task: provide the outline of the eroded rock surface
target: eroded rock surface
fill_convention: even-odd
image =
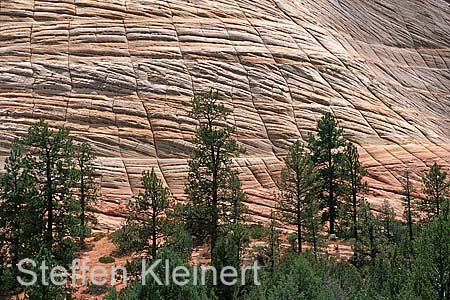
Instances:
[[[333,111],[349,139],[361,146],[361,158],[369,171],[370,199],[376,208],[384,198],[390,198],[400,213],[399,194],[401,173],[408,166],[417,176],[435,161],[448,167],[450,163],[450,11],[449,2],[442,0],[360,0],[230,0],[195,0],[189,1],[163,0],[46,0],[0,0],[0,155],[4,161],[13,138],[24,134],[28,126],[40,118],[48,120],[52,125],[69,127],[77,140],[90,142],[98,153],[98,172],[101,183],[101,224],[103,228],[113,228],[121,222],[125,204],[138,189],[141,170],[154,166],[178,199],[182,199],[192,136],[197,122],[185,116],[193,94],[213,87],[221,91],[221,97],[234,111],[228,122],[236,126],[238,139],[248,152],[235,162],[249,198],[248,202],[255,219],[264,219],[274,205],[274,183],[280,171],[281,160],[291,142],[297,139],[305,140],[324,111]]]

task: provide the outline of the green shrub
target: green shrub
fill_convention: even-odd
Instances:
[[[115,259],[113,257],[109,256],[103,256],[98,259],[98,260],[100,263],[107,264],[114,263],[115,261]]]
[[[101,295],[107,293],[109,289],[108,286],[104,285],[99,285],[91,284],[87,289],[83,291],[83,294],[94,295]]]
[[[116,251],[113,252],[120,256],[122,256],[130,254],[137,250],[142,248],[143,239],[141,237],[141,231],[139,227],[135,225],[126,224],[126,225],[112,233],[111,237],[112,241],[117,247]]]
[[[266,234],[265,229],[263,225],[258,223],[259,224],[252,224],[248,225],[248,229],[250,231],[248,232],[249,236],[251,239],[262,240]]]

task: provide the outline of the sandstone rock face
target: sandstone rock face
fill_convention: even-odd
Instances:
[[[346,137],[359,145],[362,159],[369,172],[370,199],[376,208],[384,198],[390,198],[400,213],[399,197],[400,177],[407,166],[418,176],[435,161],[449,168],[450,160],[450,6],[445,0],[257,0],[187,0],[0,0],[0,155],[4,161],[13,138],[24,134],[30,124],[41,118],[48,120],[53,127],[69,127],[77,140],[92,143],[99,157],[97,163],[101,186],[100,219],[102,228],[113,228],[121,222],[125,204],[139,189],[140,172],[153,166],[177,199],[182,200],[192,136],[198,121],[186,117],[192,95],[212,87],[220,90],[222,100],[234,111],[228,121],[237,127],[237,139],[248,151],[234,163],[241,174],[251,210],[256,220],[264,219],[275,205],[274,190],[282,159],[291,142],[298,139],[305,140],[324,111],[332,111],[344,129]]]

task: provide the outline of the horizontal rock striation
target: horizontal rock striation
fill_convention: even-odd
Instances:
[[[13,139],[24,134],[30,124],[41,118],[48,120],[53,127],[69,127],[77,140],[92,143],[98,155],[97,169],[101,185],[99,209],[102,228],[113,228],[120,223],[125,212],[124,206],[139,188],[140,173],[153,166],[177,199],[182,200],[192,136],[198,121],[186,117],[193,94],[213,87],[220,91],[222,100],[234,111],[227,122],[237,127],[237,141],[247,148],[247,153],[235,161],[248,196],[248,203],[255,220],[264,220],[275,205],[274,191],[283,156],[291,142],[298,139],[305,141],[324,111],[332,111],[344,129],[346,137],[359,145],[362,161],[369,171],[370,199],[376,208],[384,198],[390,198],[400,214],[399,194],[401,174],[408,167],[415,173],[415,180],[434,160],[448,168],[450,164],[450,3],[443,0],[257,0],[193,0],[189,1],[173,0],[0,0],[0,158],[4,160]]]

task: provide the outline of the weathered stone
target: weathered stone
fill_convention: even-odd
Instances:
[[[234,111],[227,122],[236,126],[237,139],[248,152],[235,162],[248,195],[248,204],[255,220],[265,220],[275,205],[275,183],[280,173],[281,161],[291,143],[298,139],[305,141],[324,111],[332,111],[344,129],[346,137],[359,145],[362,161],[369,171],[370,200],[377,209],[385,198],[390,199],[400,214],[399,195],[401,174],[408,167],[413,173],[414,182],[419,186],[419,177],[435,160],[449,169],[450,161],[450,125],[448,121],[450,108],[450,7],[444,0],[383,1],[273,0],[251,1],[242,0],[230,1],[121,0],[113,1],[87,0],[64,1],[0,0],[0,161],[4,161],[14,137],[23,135],[30,124],[43,117],[52,125],[69,127],[77,140],[91,143],[98,154],[97,170],[101,187],[101,201],[99,206],[100,228],[115,228],[124,217],[126,203],[139,189],[141,172],[153,166],[178,200],[183,200],[191,142],[197,121],[186,117],[193,94],[213,87],[221,91],[221,99]]]

